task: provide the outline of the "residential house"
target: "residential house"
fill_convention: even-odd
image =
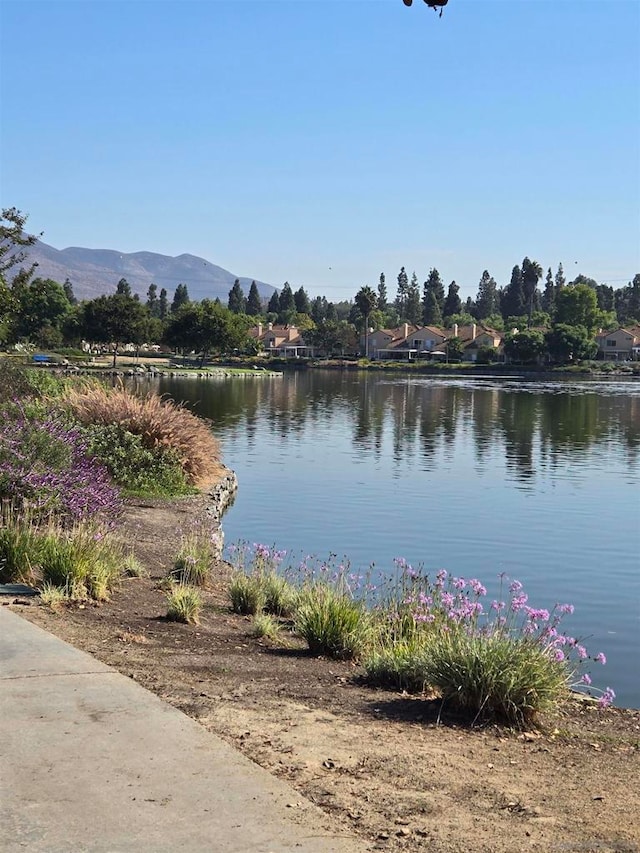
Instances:
[[[368,348],[370,357],[374,359],[401,360],[411,361],[424,356],[446,340],[446,334],[441,330],[434,327],[419,327],[405,323],[395,329],[391,330],[380,330],[369,335]]]
[[[313,356],[313,348],[305,343],[301,333],[295,326],[269,323],[265,326],[259,322],[258,325],[249,330],[248,334],[262,345],[264,354],[287,358],[291,357],[295,358]]]
[[[626,361],[640,359],[640,326],[634,325],[623,328],[621,327],[611,332],[603,332],[596,336],[596,340],[598,347],[598,356],[606,360]]]

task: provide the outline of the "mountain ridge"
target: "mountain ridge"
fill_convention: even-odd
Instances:
[[[93,249],[76,246],[58,249],[39,240],[27,250],[27,258],[23,266],[33,263],[38,263],[34,275],[44,279],[49,278],[63,283],[67,278],[71,282],[75,296],[79,299],[92,299],[101,295],[115,292],[118,281],[122,278],[127,278],[133,292],[145,298],[150,283],[155,283],[159,289],[166,288],[170,299],[178,284],[186,284],[190,299],[199,301],[204,298],[219,299],[225,304],[234,282],[238,278],[246,296],[254,279],[262,298],[269,298],[277,288],[255,278],[237,275],[201,257],[186,252],[174,257],[144,250],[126,254],[115,249]]]

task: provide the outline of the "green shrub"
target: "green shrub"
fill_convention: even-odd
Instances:
[[[167,611],[167,619],[170,621],[176,621],[188,624],[199,624],[199,619],[202,606],[202,597],[198,589],[184,584],[177,584],[167,593],[166,597],[168,606]]]
[[[422,638],[415,636],[411,639],[399,640],[381,644],[370,652],[364,662],[366,677],[370,684],[395,690],[413,693],[423,692],[428,686],[425,682],[419,663],[421,656],[423,643]]]
[[[43,585],[40,591],[40,603],[44,606],[46,606],[53,610],[59,609],[68,599],[65,588],[56,586],[46,582]]]
[[[360,658],[372,638],[372,626],[370,616],[362,602],[355,600],[346,592],[324,584],[318,583],[302,591],[294,618],[295,631],[304,638],[313,654],[340,659]]]
[[[111,592],[118,582],[122,573],[123,559],[121,547],[107,535],[84,525],[67,530],[51,527],[40,537],[40,548],[38,558],[38,566],[43,582],[66,589],[68,595],[71,599],[80,600],[90,597],[100,601],[107,600]]]
[[[192,492],[176,454],[162,447],[150,448],[145,446],[142,436],[133,434],[117,424],[96,424],[83,428],[87,438],[90,452],[102,462],[125,494],[139,496],[174,496]]]
[[[149,577],[149,571],[136,556],[132,551],[129,554],[125,555],[123,563],[123,573],[126,577],[135,578]]]

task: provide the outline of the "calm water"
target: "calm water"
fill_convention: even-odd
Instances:
[[[590,651],[607,653],[607,667],[592,666],[595,685],[614,687],[618,704],[640,708],[639,643],[640,625],[640,382],[506,382],[487,379],[447,379],[310,371],[275,379],[161,380],[160,389],[212,419],[227,465],[236,471],[240,485],[237,499],[223,521],[227,541],[263,542],[302,555],[348,557],[353,568],[365,570],[374,562],[377,576],[393,573],[393,557],[401,556],[428,569],[446,568],[457,575],[480,577],[495,595],[500,571],[522,581],[533,606],[550,607],[556,602],[573,602],[577,611],[564,623],[566,630],[585,639]]]

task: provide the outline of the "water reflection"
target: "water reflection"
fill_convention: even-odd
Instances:
[[[629,464],[636,464],[640,450],[640,387],[636,384],[513,384],[432,381],[324,371],[288,373],[284,378],[259,378],[242,380],[226,377],[207,380],[160,380],[160,391],[183,401],[201,415],[212,420],[218,433],[244,429],[249,448],[255,443],[257,430],[266,430],[281,438],[304,437],[326,422],[351,430],[354,457],[380,459],[391,450],[396,479],[418,464],[425,472],[433,469],[436,457],[446,466],[452,459],[458,441],[468,436],[473,441],[477,473],[485,472],[496,454],[504,458],[507,470],[524,485],[542,470],[551,471],[566,464],[570,454],[571,463],[579,466],[582,456],[613,441],[625,448]]]

